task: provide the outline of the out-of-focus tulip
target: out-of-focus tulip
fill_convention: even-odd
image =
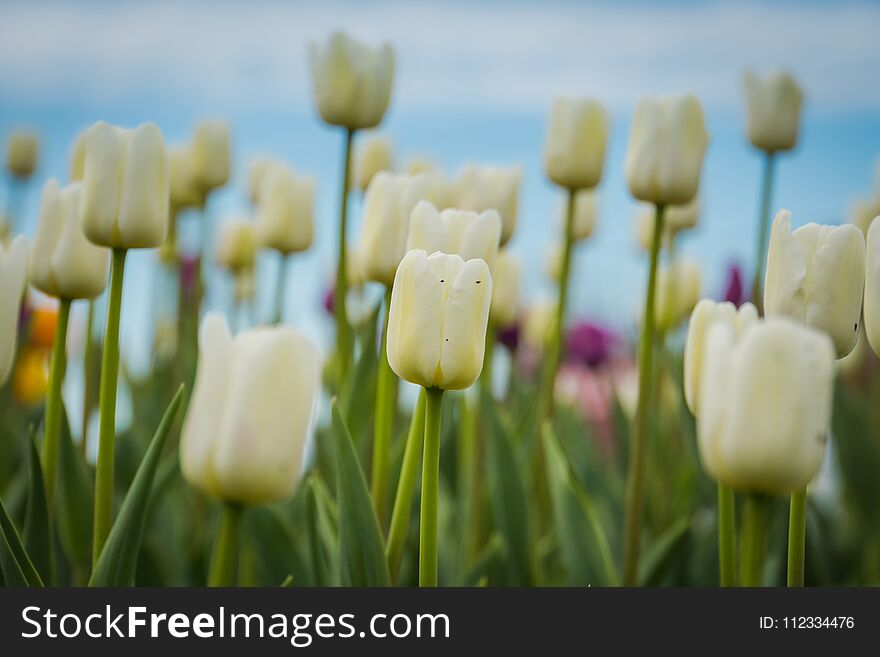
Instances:
[[[662,248],[669,248],[677,237],[680,232],[693,228],[697,225],[699,218],[699,202],[696,198],[689,203],[678,206],[667,206],[664,210],[664,220],[662,244]],[[651,248],[655,223],[655,208],[650,206],[641,206],[636,216],[636,238],[640,247],[649,252]]]
[[[194,390],[181,433],[180,456],[182,472],[189,483],[209,494],[228,502],[247,504],[264,504],[284,499],[292,493],[301,477],[303,448],[313,425],[320,381],[320,361],[317,348],[309,339],[290,327],[257,328],[245,331],[233,338],[223,318],[211,312],[203,321],[199,338],[199,357]]]
[[[228,123],[220,120],[205,120],[198,123],[194,132],[191,149],[191,163],[193,176],[203,188],[208,190],[217,188],[225,185],[229,178],[231,153],[230,134]]]
[[[34,132],[22,130],[16,130],[9,135],[6,152],[6,165],[9,172],[15,177],[24,179],[30,177],[34,172],[37,166],[39,150],[39,136]]]
[[[756,147],[767,152],[785,151],[793,149],[797,141],[800,112],[803,100],[803,93],[793,77],[786,72],[777,72],[762,78],[748,71],[744,77],[747,106],[747,131],[750,142]]]
[[[216,246],[216,261],[222,267],[235,274],[254,266],[257,250],[257,242],[256,231],[251,223],[242,219],[231,219],[222,223],[219,228]]]
[[[562,266],[563,250],[563,245],[555,241],[547,250],[545,266],[545,271],[549,279],[557,283],[560,282]]]
[[[187,146],[176,146],[168,149],[169,190],[171,204],[175,211],[190,208],[199,208],[204,204],[206,188],[197,177],[192,149]]]
[[[866,277],[864,287],[864,319],[866,332],[869,343],[876,354],[880,355],[880,216],[870,224],[868,231],[866,253]]]
[[[662,331],[674,329],[690,314],[700,298],[701,286],[700,268],[696,263],[678,260],[662,268],[657,273],[657,294],[655,306],[656,324],[656,329]]]
[[[168,229],[169,197],[169,182],[166,150],[161,132],[154,124],[144,124],[132,130],[115,127],[99,121],[89,129],[86,139],[86,154],[80,211],[86,236],[95,244],[115,248],[150,248],[158,246],[165,241]]]
[[[237,304],[247,303],[253,300],[255,293],[255,281],[254,268],[243,268],[235,272],[234,279],[234,299]]]
[[[8,242],[11,237],[11,228],[6,218],[3,214],[0,214],[0,245],[6,246]]]
[[[390,44],[384,43],[375,49],[362,44],[342,33],[338,32],[332,35],[323,47],[313,42],[308,49],[313,87],[317,108],[323,120],[328,124],[345,127],[352,130],[375,127],[381,122],[390,100],[394,71],[394,54]]]
[[[571,189],[581,189],[594,188],[601,180],[603,169],[608,129],[607,113],[598,102],[588,99],[559,98],[554,102],[551,112],[545,150],[545,169],[549,179],[558,185]]]
[[[672,205],[682,205],[688,203],[697,195],[703,160],[709,137],[705,127],[702,109],[698,100],[691,95],[658,98],[648,97],[641,100],[635,112],[626,159],[626,177],[632,195],[636,198],[653,204]]]
[[[501,232],[501,219],[496,211],[488,210],[480,213],[454,209],[439,211],[428,201],[419,201],[411,213],[406,250],[422,249],[429,253],[440,252],[448,254],[456,254],[466,260],[481,258],[493,272],[495,264]]]
[[[25,237],[20,235],[11,242],[8,248],[0,244],[0,387],[6,382],[12,368],[16,350],[19,319],[22,299],[27,282],[28,254],[28,245]]]
[[[601,366],[609,360],[615,340],[615,334],[604,327],[588,321],[580,321],[573,326],[565,333],[566,346],[565,350],[566,360],[572,363],[581,364],[591,368]]]
[[[508,326],[515,322],[519,308],[519,299],[521,284],[521,266],[518,258],[507,250],[502,250],[497,254],[493,272],[493,287],[490,316],[493,325],[497,327]]]
[[[284,166],[283,162],[277,158],[270,156],[260,156],[251,160],[248,165],[247,174],[247,189],[249,197],[252,203],[258,204],[260,192],[265,174],[269,172],[273,167],[279,165]]]
[[[313,208],[315,181],[311,176],[299,175],[283,164],[269,167],[262,177],[259,195],[260,200],[256,228],[261,244],[285,254],[303,251],[311,246],[313,238]]]
[[[500,246],[504,246],[513,235],[517,222],[519,189],[522,177],[522,169],[517,166],[509,167],[469,165],[463,168],[456,182],[457,192],[457,206],[463,209],[479,212],[494,210],[500,215],[502,226]]]
[[[523,331],[524,342],[534,349],[541,352],[553,336],[555,331],[557,307],[555,302],[544,300],[530,304],[526,310]]]
[[[724,288],[723,299],[731,303],[737,307],[741,306],[745,301],[745,293],[741,267],[736,264],[732,264],[728,269],[727,276]]]
[[[48,388],[48,376],[49,372],[48,361],[48,351],[31,346],[23,348],[16,364],[12,382],[13,395],[18,403],[26,407],[32,407],[37,405],[45,399]]]
[[[875,217],[880,216],[880,195],[873,197],[856,201],[851,208],[851,222],[859,228],[866,237],[869,228]]]
[[[87,136],[87,130],[83,130],[76,135],[70,152],[69,171],[69,178],[71,182],[74,182],[82,180],[84,173]]]
[[[355,166],[355,180],[358,187],[361,191],[366,191],[371,181],[377,173],[392,170],[392,143],[387,137],[379,136],[374,136],[363,141],[357,151],[357,156]]]
[[[427,173],[439,173],[438,165],[429,158],[425,156],[416,155],[409,159],[405,168],[406,172],[410,174]]]
[[[855,345],[860,320],[865,279],[865,240],[861,232],[853,225],[831,226],[810,223],[791,232],[791,212],[782,209],[774,220],[771,232],[764,289],[764,309],[767,316],[787,316],[808,326],[826,332],[831,338],[839,358],[848,354]]]
[[[50,179],[43,188],[39,221],[29,265],[29,276],[31,284],[48,295],[68,299],[90,299],[99,295],[106,287],[110,253],[108,249],[97,246],[87,239],[84,232],[80,212],[81,183],[74,183],[61,188],[56,180]]]
[[[430,257],[424,250],[413,250],[408,252],[399,265],[393,285],[387,332],[387,356],[390,367],[400,378],[423,387],[447,390],[464,389],[473,384],[479,376],[483,367],[485,342],[492,291],[492,278],[487,264],[481,259],[464,260],[457,254],[434,253]]]
[[[48,351],[52,348],[55,334],[57,329],[58,321],[58,308],[54,305],[42,305],[31,306],[28,313],[27,322],[27,341],[30,346]]]
[[[596,191],[589,189],[581,189],[576,193],[575,198],[574,212],[572,228],[572,237],[575,242],[587,239],[591,236],[595,228],[596,222]],[[565,215],[566,209],[563,205],[562,213],[563,221],[565,220]]]
[[[770,318],[753,324],[738,340],[732,326],[719,322],[709,327],[705,338],[697,419],[698,444],[702,462],[708,473],[722,483],[740,491],[780,494],[803,490],[818,472],[824,456],[830,426],[834,365],[834,348],[828,336],[786,318]]]
[[[686,403],[693,414],[697,416],[699,408],[700,378],[702,372],[706,334],[712,324],[718,322],[731,326],[736,335],[740,335],[759,319],[756,307],[748,301],[738,309],[730,302],[717,302],[707,299],[702,299],[697,303],[690,317],[684,353],[684,390]]]

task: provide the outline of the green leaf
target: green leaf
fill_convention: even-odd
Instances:
[[[352,438],[358,455],[365,460],[371,456],[371,439],[373,428],[373,421],[362,421],[363,418],[372,418],[375,408],[376,385],[378,365],[378,327],[380,323],[380,304],[365,324],[359,339],[361,347],[359,357],[354,367],[349,374],[339,398],[339,406],[347,427],[353,428]]]
[[[93,513],[93,489],[89,466],[85,461],[81,452],[73,442],[67,413],[62,404],[62,413],[58,476],[55,499],[56,523],[59,539],[65,555],[84,582],[91,568],[91,550]]]
[[[19,534],[0,499],[0,538],[0,563],[5,581],[8,586],[19,586],[42,587],[43,583],[32,563],[22,543]]]
[[[134,575],[155,475],[163,448],[183,399],[183,385],[181,385],[167,409],[129,489],[90,579],[89,586],[130,586],[134,584]]]
[[[645,556],[640,571],[639,581],[642,586],[656,586],[661,582],[664,576],[685,552],[691,530],[691,522],[689,518],[681,518],[667,529],[659,536]]]
[[[545,464],[562,560],[567,574],[567,584],[575,586],[599,585],[610,586],[619,583],[607,537],[590,498],[575,477],[570,461],[549,424],[544,424],[543,432]]]
[[[29,472],[26,510],[22,537],[25,548],[42,580],[47,583],[52,581],[52,568],[51,537],[48,508],[41,463],[34,441],[33,430],[28,440],[28,460]]]
[[[312,474],[306,483],[306,522],[310,557],[316,586],[328,586],[337,584],[334,555],[338,554],[338,512],[327,488],[316,474]]]
[[[285,513],[286,507],[273,505],[252,507],[246,515],[247,530],[245,534],[246,545],[251,546],[257,557],[261,582],[276,582],[290,576],[298,585],[307,586],[316,584],[311,575],[307,560],[304,556],[303,541]]]
[[[390,579],[384,554],[384,545],[378,522],[374,512],[364,475],[357,458],[353,443],[335,400],[332,404],[332,422],[337,462],[337,490],[339,533],[340,578],[342,586],[390,586]]]

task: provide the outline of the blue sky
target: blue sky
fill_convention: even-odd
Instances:
[[[644,94],[694,92],[704,103],[711,140],[704,168],[702,224],[682,245],[682,251],[704,265],[704,293],[717,296],[726,266],[735,261],[752,270],[760,160],[743,136],[742,71],[790,68],[806,90],[800,147],[780,160],[774,206],[792,209],[795,223],[845,221],[853,199],[871,194],[880,144],[880,50],[876,46],[880,4],[864,2],[613,2],[350,2],[198,2],[45,2],[0,0],[0,138],[16,125],[36,127],[43,135],[44,157],[26,206],[31,231],[36,219],[39,187],[47,176],[66,176],[68,144],[78,130],[99,118],[129,126],[148,119],[159,123],[169,144],[184,140],[199,116],[229,118],[233,127],[236,179],[210,202],[214,219],[245,211],[243,176],[249,156],[273,152],[318,177],[316,249],[298,259],[291,270],[287,316],[317,335],[326,333],[317,307],[333,263],[341,136],[318,121],[312,103],[305,54],[307,43],[341,27],[371,43],[387,39],[396,47],[397,71],[391,108],[380,130],[394,140],[400,165],[413,155],[426,156],[450,172],[469,161],[521,164],[525,172],[518,232],[512,246],[525,260],[528,297],[552,292],[544,277],[546,253],[558,230],[559,194],[544,178],[541,165],[546,113],[556,95],[592,96],[606,104],[612,117],[612,131],[601,193],[599,230],[577,253],[574,312],[600,318],[624,329],[631,327],[644,283],[644,259],[634,245],[633,218],[636,208],[626,189],[622,167],[634,104]],[[144,345],[154,288],[151,253],[137,253],[128,270],[128,286],[147,293],[128,295],[122,339]],[[274,263],[268,256],[261,265],[264,301],[269,304]],[[213,292],[212,303],[222,307],[230,291],[222,281]],[[352,204],[356,236],[360,203]]]

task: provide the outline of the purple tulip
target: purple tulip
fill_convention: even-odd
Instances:
[[[518,321],[517,321],[505,327],[496,329],[496,340],[510,352],[515,353],[518,347],[520,338],[521,327]]]
[[[606,328],[587,321],[581,321],[569,328],[566,334],[566,361],[577,364],[584,364],[589,367],[596,367],[608,361],[613,347],[616,341],[614,333]]]
[[[734,263],[728,269],[724,294],[724,300],[732,303],[738,307],[745,302],[743,279],[742,272],[740,266]]]

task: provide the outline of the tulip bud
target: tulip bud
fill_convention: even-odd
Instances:
[[[410,174],[429,173],[439,173],[439,170],[436,164],[430,159],[424,156],[417,155],[410,158],[405,168],[405,171]]]
[[[29,265],[29,276],[31,284],[48,295],[72,300],[85,298],[91,299],[99,295],[106,286],[110,252],[105,248],[97,246],[89,241],[84,234],[80,212],[81,183],[73,183],[61,189],[56,179],[51,179],[44,185],[38,226]]]
[[[874,218],[880,215],[880,196],[867,199],[860,199],[853,204],[851,211],[851,223],[857,226],[867,238],[868,230]]]
[[[256,231],[251,223],[241,219],[232,219],[221,224],[218,233],[216,248],[216,260],[219,265],[234,274],[244,270],[253,268],[257,251]]]
[[[774,494],[784,494],[803,489],[817,474],[824,456],[830,426],[834,363],[834,349],[828,336],[785,318],[771,318],[755,323],[737,340],[732,327],[720,322],[713,323],[706,334],[700,383],[700,406],[697,418],[698,447],[704,468],[717,480],[738,490]]]
[[[589,189],[581,189],[575,193],[573,222],[572,225],[572,237],[575,242],[584,240],[590,237],[595,229],[596,221],[596,194],[595,190]],[[564,222],[567,209],[563,205],[562,216]]]
[[[69,173],[69,181],[74,182],[81,181],[84,175],[86,146],[88,130],[83,130],[76,135],[70,152]]]
[[[315,182],[311,176],[298,175],[286,165],[271,165],[262,177],[259,194],[260,205],[257,217],[257,233],[262,244],[285,254],[307,250],[311,245],[313,238],[313,206]]]
[[[198,489],[228,502],[247,504],[261,504],[282,500],[292,493],[301,477],[303,449],[313,425],[320,381],[321,366],[317,348],[308,338],[290,327],[258,328],[244,331],[233,338],[222,316],[210,312],[202,322],[199,340],[199,357],[193,394],[183,426],[180,444],[181,469],[188,482]]]
[[[546,172],[551,181],[565,188],[576,189],[594,188],[601,180],[603,169],[608,129],[608,120],[605,111],[598,102],[586,99],[580,100],[561,98],[556,100],[551,111],[547,140],[545,150],[545,166]]]
[[[380,136],[375,136],[364,141],[358,150],[355,166],[355,178],[357,186],[362,192],[366,191],[371,181],[376,174],[383,171],[390,171],[392,167],[392,145],[390,139]]]
[[[255,204],[259,203],[259,194],[263,179],[265,175],[272,167],[280,165],[285,166],[283,162],[277,158],[270,156],[260,156],[251,160],[248,166],[247,175],[247,189],[251,202]]]
[[[467,388],[475,382],[482,370],[489,310],[492,296],[492,278],[486,263],[480,259],[464,260],[457,254],[435,253],[429,257],[424,250],[412,250],[405,255],[398,268],[393,285],[387,332],[387,356],[390,367],[400,378],[423,387],[450,390]]]
[[[546,300],[532,303],[526,310],[523,328],[523,339],[529,346],[538,351],[542,351],[547,344],[552,340],[555,332],[557,313],[557,306],[556,302]]]
[[[661,268],[657,274],[657,287],[655,308],[656,326],[657,330],[664,331],[670,330],[678,326],[691,312],[700,298],[701,279],[699,266],[695,262],[676,261],[671,264]]]
[[[183,146],[168,149],[168,162],[170,201],[175,210],[201,207],[204,203],[206,189],[196,176],[194,158],[190,148]]]
[[[99,121],[89,129],[86,139],[86,154],[80,211],[86,236],[95,244],[115,248],[150,248],[158,246],[165,241],[168,228],[169,196],[169,183],[166,151],[161,132],[154,124],[144,124],[133,130],[114,127]]]
[[[864,290],[864,321],[868,341],[876,354],[880,354],[880,216],[872,221],[868,230],[866,254],[866,274]]]
[[[663,234],[661,246],[666,249],[672,244],[680,232],[693,228],[697,225],[699,217],[699,202],[696,198],[687,204],[678,206],[669,206],[664,208]],[[652,245],[656,214],[656,208],[648,205],[643,205],[636,216],[636,232],[637,242],[645,251],[650,252]]]
[[[26,238],[20,234],[6,247],[0,242],[0,388],[4,385],[9,377],[16,353],[21,303],[27,282],[28,246]]]
[[[230,175],[230,166],[231,152],[229,127],[226,122],[217,120],[207,120],[198,123],[193,136],[191,162],[193,176],[203,189],[214,189],[225,185]]]
[[[406,250],[420,249],[430,253],[439,252],[458,255],[465,260],[482,259],[493,272],[501,233],[501,220],[496,211],[488,210],[481,213],[452,209],[447,209],[440,212],[428,201],[420,201],[411,212]]]
[[[519,310],[519,297],[521,285],[521,268],[519,260],[516,256],[507,250],[502,250],[496,256],[494,269],[492,299],[490,309],[490,318],[493,325],[502,328],[512,325],[515,321]]]
[[[391,46],[385,43],[376,48],[366,46],[338,32],[332,35],[323,48],[314,43],[310,43],[309,56],[314,94],[318,110],[323,120],[328,124],[346,127],[351,130],[375,127],[381,122],[390,100],[392,83],[394,75],[394,55]]]
[[[861,232],[853,225],[831,226],[810,223],[791,233],[791,212],[782,209],[774,220],[771,232],[764,288],[764,309],[767,317],[783,315],[828,334],[832,340],[839,359],[851,351],[857,339],[865,281],[865,240]]]
[[[546,257],[545,270],[549,279],[557,283],[561,280],[563,252],[563,245],[558,242],[553,242],[549,248]]]
[[[7,142],[6,165],[9,172],[15,177],[23,179],[30,177],[36,169],[39,150],[39,139],[36,133],[28,131],[15,131],[10,134]]]
[[[470,164],[462,170],[457,182],[457,205],[462,209],[480,212],[494,210],[500,215],[502,226],[500,246],[504,246],[513,235],[517,221],[519,188],[523,172],[517,167],[475,166]]]
[[[236,304],[240,304],[252,301],[254,297],[255,291],[254,269],[251,267],[239,270],[234,273],[234,299]]]
[[[647,97],[639,101],[633,121],[626,161],[626,177],[632,195],[637,199],[655,204],[680,205],[690,202],[696,195],[699,188],[701,168],[709,137],[705,127],[702,109],[698,100],[692,95],[657,98]]]
[[[785,151],[793,149],[797,141],[800,111],[803,99],[803,93],[792,76],[784,72],[778,72],[761,79],[751,72],[747,72],[744,77],[744,82],[747,104],[747,131],[749,140],[754,146],[768,152]]]

